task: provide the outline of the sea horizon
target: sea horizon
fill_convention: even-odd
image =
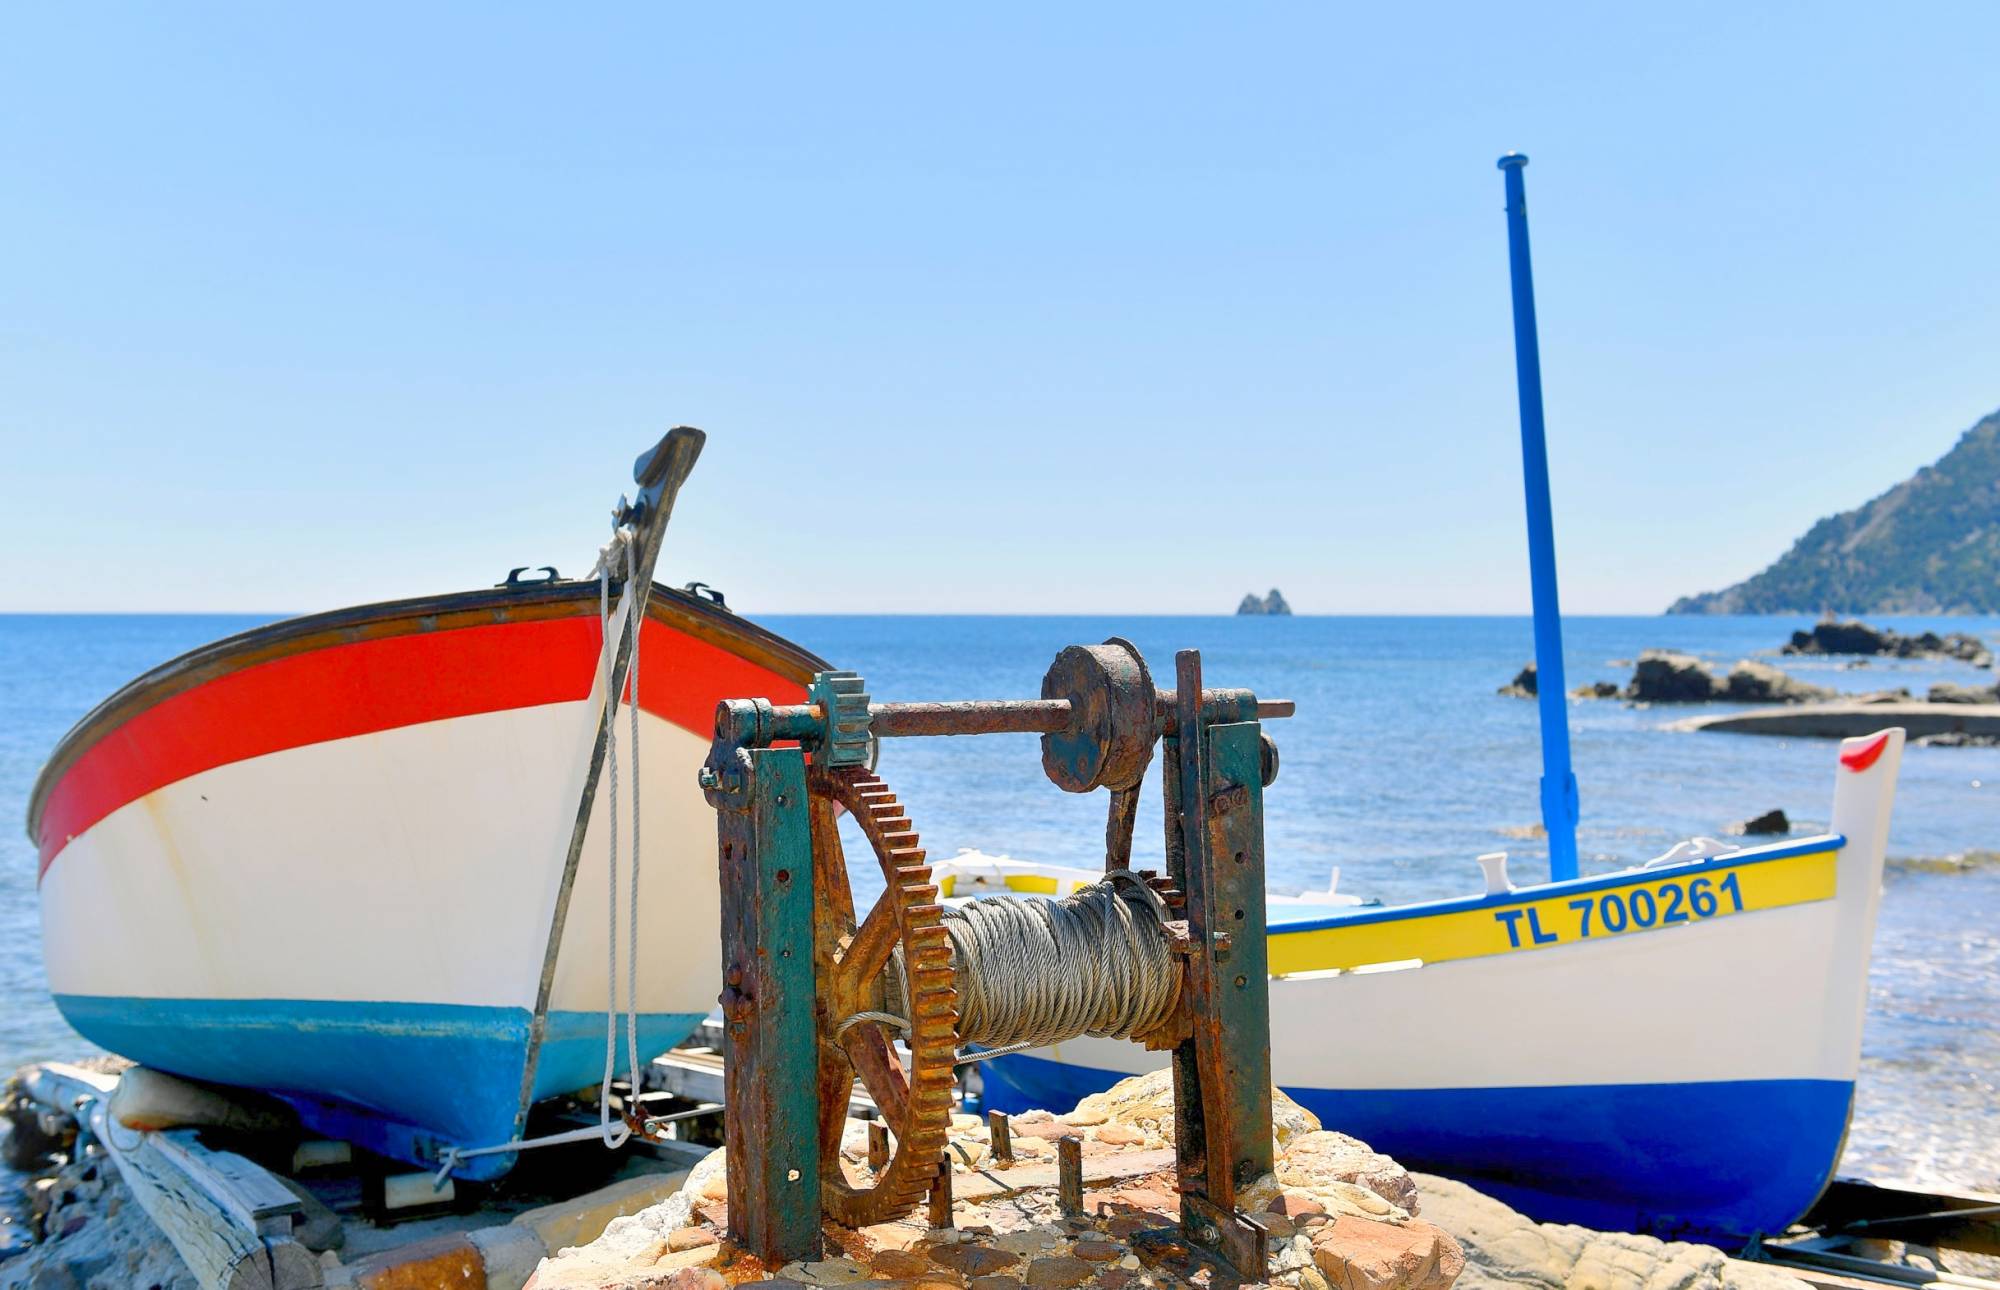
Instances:
[[[1517,883],[1543,879],[1547,852],[1538,837],[1538,705],[1496,693],[1535,652],[1529,615],[1296,615],[1287,628],[1259,626],[1236,614],[758,614],[753,620],[864,676],[877,700],[1030,697],[1060,647],[1116,634],[1132,638],[1158,668],[1177,648],[1200,647],[1209,682],[1296,701],[1297,716],[1271,723],[1283,770],[1265,800],[1271,890],[1324,889],[1336,869],[1340,889],[1392,905],[1479,891],[1478,854],[1506,849]],[[1979,1127],[2000,1121],[2000,1087],[1955,1078],[1954,1071],[2000,1067],[2000,748],[1910,748],[1904,757],[1873,963],[1860,1083],[1845,1172],[2000,1190],[2000,1144]],[[22,831],[31,786],[49,752],[78,719],[116,689],[173,658],[277,614],[0,613],[0,822],[0,982],[16,1003],[0,1017],[0,1058],[14,1065],[90,1052],[50,1005],[41,967],[35,850]],[[1774,807],[1785,810],[1798,837],[1826,827],[1837,747],[1829,741],[1683,733],[1664,728],[1689,710],[1576,699],[1568,707],[1582,810],[1579,846],[1586,875],[1642,863],[1689,836],[1714,835]],[[886,748],[881,766],[939,856],[964,848],[1069,866],[1101,864],[1101,802],[1054,791],[1042,776],[1032,735],[979,740],[901,740]],[[1815,615],[1579,615],[1566,616],[1565,659],[1572,685],[1625,678],[1641,649],[1671,647],[1725,667],[1736,658],[1774,653]],[[1787,657],[1786,672],[1840,692],[1992,679],[1994,673],[1952,659]],[[2000,633],[2000,616],[1871,617],[1879,625]],[[1135,861],[1158,863],[1161,839],[1142,829]]]

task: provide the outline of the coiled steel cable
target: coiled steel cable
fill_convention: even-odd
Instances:
[[[958,995],[960,1043],[1031,1049],[1088,1035],[1128,1040],[1157,1028],[1169,1018],[1178,1001],[1181,973],[1161,924],[1165,910],[1157,895],[1133,878],[1134,894],[1122,894],[1113,880],[1088,886],[1061,900],[990,896],[944,911]],[[891,964],[891,998],[896,1003],[901,964]]]

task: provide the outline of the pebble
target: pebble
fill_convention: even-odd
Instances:
[[[1080,1106],[1062,1117],[1069,1124],[1081,1127],[1090,1127],[1105,1124],[1109,1118],[1108,1113],[1097,1109],[1088,1109]]]
[[[787,1277],[812,1285],[828,1286],[849,1284],[870,1279],[869,1271],[854,1261],[842,1258],[814,1261],[796,1261],[788,1264],[779,1270],[779,1277]]]
[[[879,1277],[892,1278],[920,1278],[932,1273],[932,1260],[915,1251],[901,1249],[884,1249],[874,1254],[869,1261],[875,1274]]]
[[[1108,1262],[1118,1258],[1127,1252],[1124,1246],[1112,1241],[1083,1239],[1075,1242],[1071,1250],[1078,1258],[1091,1262]]]
[[[1092,1265],[1078,1258],[1058,1255],[1034,1259],[1029,1265],[1025,1275],[1025,1281],[1030,1290],[1069,1290],[1089,1279],[1093,1273]]]
[[[1310,1214],[1323,1214],[1325,1207],[1320,1201],[1307,1193],[1296,1191],[1282,1191],[1266,1205],[1267,1212],[1292,1217]]]
[[[1017,1279],[1002,1275],[986,1275],[971,1278],[967,1284],[967,1290],[1016,1290],[1021,1284]]]
[[[701,1226],[681,1228],[673,1231],[668,1238],[668,1249],[675,1251],[681,1251],[719,1243],[714,1233]]]
[[[1004,1234],[995,1238],[994,1244],[997,1248],[1017,1254],[1035,1254],[1054,1248],[1057,1243],[1057,1237],[1053,1233],[1031,1228]]]
[[[1296,1233],[1298,1227],[1288,1216],[1268,1211],[1257,1217],[1257,1221],[1265,1228],[1268,1236],[1279,1239],[1288,1239]]]
[[[1042,1140],[1051,1141],[1073,1134],[1077,1131],[1066,1121],[1053,1118],[1047,1121],[1036,1123],[1023,1127],[1015,1127],[1012,1136],[1016,1139]]]
[[[930,1256],[933,1262],[968,1277],[974,1277],[994,1273],[1013,1266],[1019,1262],[1019,1256],[1009,1251],[976,1244],[940,1245],[933,1249]]]
[[[1144,1133],[1132,1127],[1120,1124],[1107,1124],[1095,1134],[1096,1141],[1113,1145],[1131,1145],[1143,1142],[1145,1138]]]
[[[1125,1188],[1112,1194],[1112,1200],[1136,1209],[1148,1210],[1163,1214],[1172,1214],[1178,1210],[1177,1199],[1169,1194],[1147,1188]]]
[[[1140,1266],[1140,1261],[1137,1255],[1129,1252],[1118,1261],[1118,1267],[1128,1270],[1137,1270]]]
[[[726,1283],[723,1277],[712,1268],[705,1267],[680,1268],[668,1275],[664,1282],[660,1283],[664,1290],[724,1290]]]

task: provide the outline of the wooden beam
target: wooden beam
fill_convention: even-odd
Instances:
[[[324,1284],[318,1260],[290,1237],[290,1215],[300,1209],[298,1200],[253,1162],[232,1153],[212,1152],[195,1142],[192,1133],[170,1134],[127,1130],[112,1123],[103,1098],[89,1107],[89,1124],[145,1212],[169,1239],[203,1290],[319,1290]],[[281,1192],[291,1210],[275,1198]]]
[[[38,1104],[66,1115],[77,1116],[79,1103],[86,1100],[108,1097],[118,1084],[120,1076],[92,1070],[66,1063],[50,1062],[32,1066],[23,1074],[21,1089]]]

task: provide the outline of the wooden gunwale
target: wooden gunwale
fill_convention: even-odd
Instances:
[[[563,618],[598,612],[598,585],[595,580],[566,580],[532,588],[490,588],[357,606],[265,624],[199,647],[156,667],[119,688],[80,719],[56,745],[31,790],[27,822],[28,839],[39,845],[42,816],[49,792],[92,746],[141,712],[217,678],[264,663],[333,646],[451,629]],[[692,594],[655,584],[649,599],[647,617],[803,685],[827,665],[815,655],[780,636]]]

